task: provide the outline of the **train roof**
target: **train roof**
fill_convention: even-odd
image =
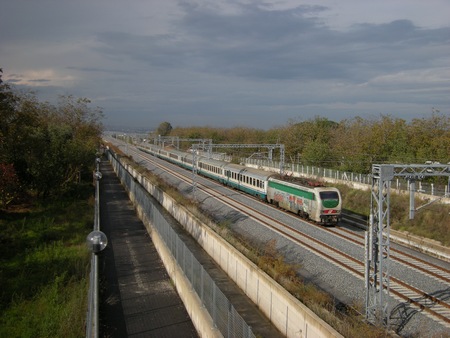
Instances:
[[[224,169],[240,173],[241,174],[247,175],[261,180],[266,180],[270,177],[274,175],[274,173],[260,170],[243,166],[241,165],[229,163],[224,166]]]
[[[207,158],[207,157],[202,156],[199,158],[199,162],[215,166],[220,167],[222,167],[228,164],[227,162],[222,161],[214,159]]]
[[[188,153],[174,149],[169,149],[165,148],[167,149],[161,149],[163,150],[169,153],[170,153],[183,157],[187,155]]]
[[[292,188],[300,187],[305,190],[314,191],[339,191],[338,189],[334,187],[318,186],[303,184],[300,182],[296,181],[292,181],[292,182],[280,179],[275,177],[271,177],[270,180],[271,181],[287,186],[294,187]]]

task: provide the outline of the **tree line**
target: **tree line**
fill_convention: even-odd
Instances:
[[[178,136],[182,138],[199,138],[212,139],[213,143],[276,144],[284,144],[286,159],[293,163],[299,163],[359,173],[369,173],[373,163],[395,163],[404,164],[431,161],[446,163],[450,162],[450,116],[434,111],[427,116],[409,121],[384,114],[372,119],[365,119],[357,117],[336,122],[323,117],[317,117],[304,121],[298,121],[290,120],[286,125],[265,130],[244,127],[226,128],[202,127],[178,127],[172,128],[167,121],[160,125],[159,132],[166,131],[166,136]]]
[[[92,178],[92,174],[96,153],[100,144],[102,128],[101,122],[102,112],[99,108],[92,108],[88,99],[69,96],[61,96],[58,103],[54,105],[47,102],[41,102],[31,93],[21,93],[8,84],[1,81],[0,77],[0,207],[5,207],[22,194],[31,193],[40,198],[58,195],[66,191],[85,178]]]

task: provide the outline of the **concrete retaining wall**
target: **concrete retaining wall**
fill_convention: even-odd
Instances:
[[[223,336],[218,329],[214,326],[214,322],[207,310],[203,305],[201,299],[193,289],[188,279],[185,275],[158,232],[155,229],[144,207],[138,204],[136,199],[132,192],[127,189],[130,199],[134,205],[138,215],[146,228],[159,255],[191,319],[197,331],[201,337],[214,338],[219,338]],[[116,173],[118,172],[118,166],[123,166],[130,174],[130,170],[135,173],[131,177],[136,177],[141,176],[128,166],[116,161],[114,157],[109,158]],[[155,192],[159,191],[157,188]]]
[[[194,217],[190,212],[176,203],[171,197],[154,186],[144,177],[130,166],[124,165],[132,177],[138,182],[193,236],[204,249],[210,255],[247,295],[266,315],[277,328],[288,337],[343,337],[339,333],[300,302],[238,251],[207,226]]]

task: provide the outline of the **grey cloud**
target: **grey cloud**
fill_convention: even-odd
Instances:
[[[334,114],[392,113],[415,114],[427,112],[432,105],[444,111],[449,105],[450,28],[430,29],[419,27],[412,21],[400,20],[379,24],[360,23],[345,30],[335,30],[325,23],[335,13],[348,17],[351,13],[343,13],[321,6],[302,6],[292,9],[283,9],[255,0],[249,5],[238,4],[241,0],[219,1],[195,1],[204,5],[196,6],[182,0],[176,9],[173,2],[139,2],[141,7],[105,0],[47,0],[29,1],[6,1],[0,13],[0,45],[5,79],[38,91],[47,101],[59,94],[71,94],[90,98],[105,109],[113,120],[128,124],[157,126],[163,117],[175,125],[188,124],[234,125],[242,123],[267,127],[284,123],[289,118]],[[53,70],[56,80],[48,84],[44,70]],[[160,5],[171,3],[162,10]],[[17,72],[15,78],[8,71]],[[55,81],[67,77],[68,81]],[[373,15],[380,22],[380,15]]]
[[[378,25],[361,24],[353,26],[351,30],[342,32],[335,31],[325,25],[318,18],[309,16],[315,12],[326,11],[325,7],[312,7],[304,6],[287,10],[266,10],[253,5],[241,6],[237,13],[227,14],[187,4],[181,4],[184,14],[174,25],[173,33],[162,36],[140,36],[122,33],[106,33],[99,36],[104,53],[121,52],[150,65],[161,67],[188,67],[196,71],[229,75],[258,80],[273,80],[293,79],[297,80],[328,79],[358,83],[365,82],[377,75],[414,68],[419,65],[434,62],[434,57],[415,51],[427,44],[431,49],[442,48],[447,49],[450,29],[421,29],[406,19]]]

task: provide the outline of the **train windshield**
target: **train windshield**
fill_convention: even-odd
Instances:
[[[323,191],[319,193],[323,206],[327,208],[333,208],[338,206],[339,202],[339,194],[335,191]]]

